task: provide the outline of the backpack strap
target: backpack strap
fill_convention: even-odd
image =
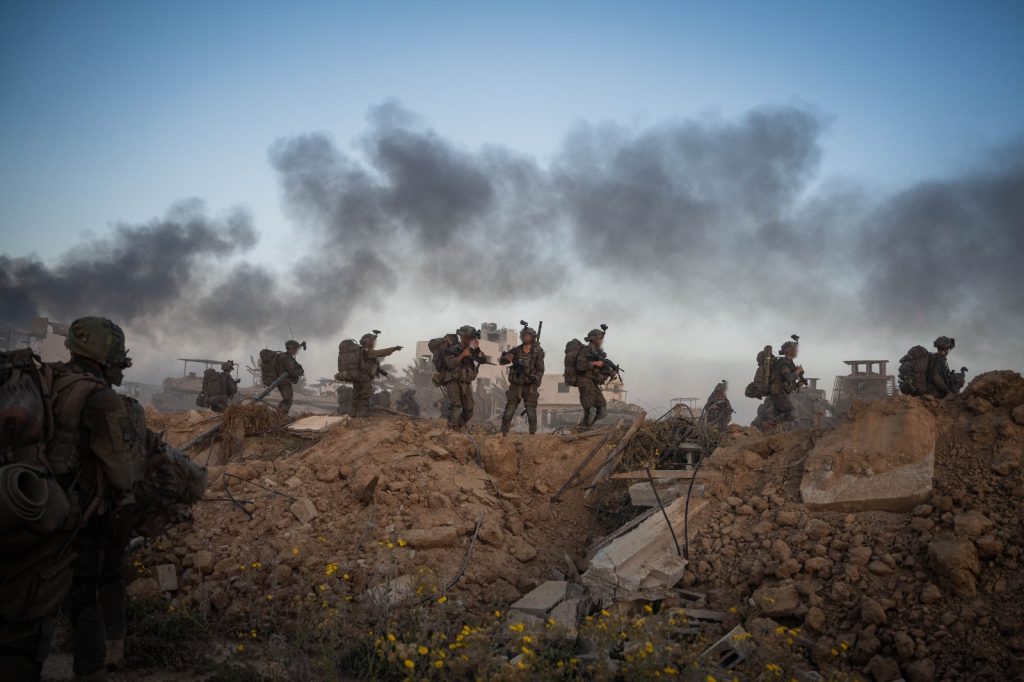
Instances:
[[[103,387],[103,383],[98,379],[82,372],[57,371],[50,382],[52,398],[49,411],[53,422],[51,436],[47,441],[47,456],[52,472],[56,475],[62,475],[74,472],[79,468],[80,455],[78,451],[81,414],[89,397],[93,391]]]

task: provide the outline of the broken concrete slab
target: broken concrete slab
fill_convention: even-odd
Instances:
[[[734,669],[754,652],[755,645],[751,637],[741,624],[732,630],[702,653],[700,658],[708,663],[711,667],[724,670]]]
[[[687,563],[678,551],[665,515],[678,535],[682,533],[686,512],[686,498],[678,498],[664,508],[665,514],[651,514],[633,530],[616,538],[596,551],[582,579],[596,597],[606,602],[639,599],[658,600],[669,596],[673,587],[683,576]],[[690,516],[698,513],[707,503],[690,504]]]
[[[930,496],[933,484],[937,427],[934,415],[919,402],[911,398],[898,397],[856,406],[860,411],[857,419],[845,420],[836,428],[826,433],[808,454],[801,486],[801,497],[809,510],[856,511],[877,510],[895,512],[909,511]]]
[[[318,435],[326,431],[335,426],[347,423],[350,418],[348,415],[339,416],[323,415],[313,415],[296,421],[286,427],[288,431],[301,435]]]
[[[643,481],[634,484],[629,487],[630,502],[632,506],[653,507],[658,506],[659,497],[663,505],[667,504],[675,499],[685,496],[689,490],[694,498],[703,497],[704,485],[694,485],[691,492],[689,483],[656,483],[657,497],[649,481]]]
[[[172,592],[178,590],[178,582],[175,564],[162,564],[155,567],[156,577],[161,592]]]
[[[542,618],[567,596],[568,581],[546,581],[511,605],[510,609],[529,614]]]
[[[567,638],[575,640],[578,635],[578,627],[590,604],[589,598],[585,596],[566,598],[551,610],[548,616],[554,623],[554,627],[563,629]]]
[[[293,503],[289,508],[293,515],[304,525],[308,525],[312,519],[317,516],[318,511],[314,503],[308,498],[301,498]]]

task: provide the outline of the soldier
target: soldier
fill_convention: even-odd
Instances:
[[[400,397],[396,406],[397,410],[416,418],[421,417],[421,409],[415,397],[416,391],[413,387],[404,391]]]
[[[727,381],[723,379],[716,387],[707,400],[704,410],[707,424],[716,428],[719,432],[723,432],[728,426],[734,411],[727,396],[728,385]]]
[[[501,433],[507,435],[520,401],[524,403],[529,425],[529,433],[534,434],[537,430],[537,414],[536,410],[539,397],[539,387],[545,371],[543,349],[537,341],[537,332],[529,326],[524,326],[520,333],[521,344],[502,355],[500,359],[500,365],[512,364],[508,375],[509,387],[506,394],[507,403],[502,416]]]
[[[286,351],[277,355],[277,373],[287,373],[288,377],[282,380],[277,387],[282,399],[277,408],[282,412],[287,415],[292,405],[294,393],[293,384],[299,380],[304,374],[304,369],[295,359],[302,344],[294,340],[288,340],[285,345]]]
[[[104,550],[111,531],[111,512],[116,501],[134,485],[136,474],[131,449],[139,438],[121,400],[110,384],[120,384],[124,369],[131,366],[121,329],[107,318],[87,317],[72,322],[65,344],[72,354],[69,362],[51,364],[53,433],[46,442],[45,461],[71,506],[65,523],[15,558],[5,558],[0,574],[4,594],[0,627],[0,680],[37,680],[48,649],[53,620],[63,599],[75,629],[94,630],[99,646],[75,647],[74,673],[81,679],[104,672],[103,630],[96,595]]]
[[[479,350],[479,332],[471,325],[464,325],[456,331],[460,342],[450,344],[442,353],[443,370],[440,374],[440,382],[445,388],[446,399],[448,406],[448,426],[454,430],[459,430],[469,422],[473,414],[474,404],[472,385],[478,374],[479,364],[488,362],[488,358]]]
[[[788,395],[798,389],[803,381],[804,370],[802,366],[797,366],[794,361],[799,351],[799,343],[795,340],[785,341],[779,352],[779,356],[773,364],[771,378],[769,386],[770,401],[775,414],[775,422],[782,423],[793,421],[794,417],[794,407]]]
[[[358,373],[353,374],[353,388],[351,417],[370,417],[370,404],[373,393],[373,387],[372,380],[378,376],[386,376],[380,365],[380,359],[402,350],[403,346],[395,346],[378,350],[375,347],[378,333],[367,333],[362,336],[359,343],[361,356]],[[390,408],[390,395],[386,401]]]
[[[937,351],[929,356],[926,380],[926,393],[940,399],[957,393],[963,388],[965,369],[958,373],[952,372],[949,367],[947,358],[950,352],[955,346],[955,340],[945,336],[940,336],[932,343]]]
[[[228,361],[221,364],[221,372],[208,371],[212,376],[204,374],[203,391],[209,408],[215,412],[223,412],[231,402],[232,398],[237,394],[238,381],[233,377],[234,361]]]
[[[593,425],[596,421],[605,417],[607,413],[606,400],[603,394],[602,385],[610,375],[602,358],[602,348],[605,335],[604,329],[597,328],[591,330],[585,338],[588,344],[579,351],[576,361],[577,381],[580,403],[583,410],[583,416],[579,426],[588,427]],[[590,415],[593,409],[595,414]]]
[[[146,427],[144,409],[135,399],[121,395],[126,410],[137,432],[146,434],[131,450],[136,463],[137,482],[130,495],[117,509],[114,515],[111,543],[105,554],[98,587],[98,601],[102,611],[106,667],[118,667],[123,661],[123,649],[127,626],[127,602],[123,569],[131,540],[139,535],[151,538],[163,533],[166,529],[191,517],[191,506],[203,497],[207,483],[206,470],[190,461],[184,453],[169,448],[159,435]],[[92,633],[77,627],[72,634],[75,651],[96,649],[98,643]]]

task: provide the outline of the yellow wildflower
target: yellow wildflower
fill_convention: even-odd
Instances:
[[[443,660],[435,660],[433,664],[435,668],[439,669],[443,668],[444,664]]]
[[[509,626],[510,630],[518,633],[524,631],[525,627],[523,623],[517,623]]]
[[[649,654],[654,652],[654,646],[652,642],[646,642],[645,646],[644,648],[645,652]]]
[[[240,653],[244,652],[245,648],[246,647],[242,644],[238,644],[236,648],[236,652]]]
[[[292,548],[292,554],[294,555],[298,555],[300,550],[298,550],[300,549],[296,546]]]
[[[386,637],[389,642],[394,642],[396,641],[396,637],[393,633],[388,633]]]
[[[408,543],[403,539],[399,538],[397,542],[397,544],[401,547],[405,547]]]
[[[404,665],[406,668],[411,670],[415,668],[415,662],[409,659],[404,660]]]
[[[438,598],[437,602],[438,604],[442,604],[446,603],[447,599],[447,597],[443,595],[442,596]]]
[[[654,612],[653,611],[653,607],[649,604],[645,604],[643,607],[644,612],[649,614]]]

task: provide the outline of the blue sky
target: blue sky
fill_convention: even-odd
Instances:
[[[448,137],[469,147],[496,142],[544,159],[555,153],[565,132],[580,121],[638,124],[694,115],[729,116],[763,104],[802,103],[833,119],[824,141],[823,173],[885,186],[937,174],[962,165],[1024,128],[1024,2],[524,3],[311,3],[5,2],[0,9],[0,227],[8,254],[57,255],[84,231],[102,232],[111,220],[141,221],[160,214],[176,199],[199,195],[216,211],[239,203],[251,208],[268,249],[290,229],[279,210],[279,188],[265,158],[268,145],[280,136],[326,129],[344,144],[362,132],[367,107],[395,96]]]
[[[282,213],[282,187],[267,159],[274,140],[324,130],[347,152],[366,130],[368,109],[395,97],[447,139],[469,150],[496,143],[545,162],[558,157],[565,135],[581,124],[610,122],[640,128],[666,121],[700,118],[734,120],[755,107],[796,104],[828,119],[818,182],[847,181],[859,188],[888,190],[969,169],[1005,142],[1024,138],[1024,2],[729,2],[507,3],[3,2],[0,11],[0,255],[37,254],[50,262],[89,235],[103,235],[116,220],[137,223],[160,217],[176,201],[199,196],[215,215],[240,205],[250,211],[262,240],[249,259],[274,262],[302,232]],[[677,395],[702,395],[723,376],[746,382],[752,350],[793,333],[791,320],[775,317],[752,331],[747,320],[708,318],[696,325],[683,295],[665,323],[663,309],[653,308],[632,324],[606,320],[639,348],[648,329],[687,345],[682,365],[677,349],[627,358],[633,398],[658,405]],[[420,293],[405,287],[378,306],[353,312],[345,326],[363,330],[381,326],[405,346],[440,325],[547,318],[553,340],[584,332],[607,313],[557,296],[528,309],[492,301],[449,302],[438,308],[410,305]],[[922,329],[872,330],[856,342],[808,347],[808,362],[827,384],[844,357],[881,354],[892,359],[909,345],[942,333],[960,336],[967,331]],[[150,361],[136,362],[140,378],[156,380],[174,368],[169,358],[222,351],[148,338]],[[316,344],[308,357],[314,374],[330,375],[336,342]],[[971,358],[972,369],[1013,366],[1020,354],[1006,347],[1000,354]],[[270,338],[223,350],[226,357],[244,358]]]

